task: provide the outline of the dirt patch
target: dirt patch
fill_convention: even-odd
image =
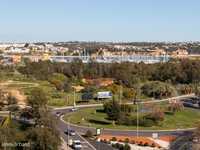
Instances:
[[[17,104],[21,107],[27,106],[26,105],[26,101],[27,97],[26,96],[23,92],[22,89],[15,87],[8,87],[13,84],[14,85],[30,84],[31,85],[32,83],[13,81],[11,80],[7,80],[9,81],[1,82],[0,85],[0,89],[7,93],[11,94],[11,96],[15,97],[17,101]],[[35,86],[34,84],[33,86]]]
[[[17,100],[18,105],[26,105],[26,98],[27,98],[22,91],[20,91],[15,89],[11,89],[8,91],[11,95],[11,96],[15,97]]]

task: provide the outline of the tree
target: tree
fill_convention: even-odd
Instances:
[[[27,136],[28,142],[32,143],[31,144],[31,149],[38,150],[58,150],[58,148],[61,142],[59,136],[58,132],[53,132],[51,128],[45,127],[34,127],[36,128],[32,128],[28,131]]]
[[[93,134],[91,130],[87,130],[86,134],[85,135],[86,137],[90,138],[94,135]]]
[[[48,99],[46,94],[43,89],[39,88],[34,88],[30,93],[30,95],[27,100],[28,100],[28,104],[31,106],[32,110],[33,117],[37,118],[35,119],[37,120],[39,119],[41,115],[40,113],[44,111],[47,111],[47,105]]]
[[[133,99],[136,91],[132,90],[134,89],[124,88],[123,91],[123,97],[127,99]]]
[[[12,105],[17,103],[17,101],[15,97],[13,97],[10,93],[7,98],[8,105]]]
[[[69,91],[71,88],[71,86],[68,79],[64,74],[59,73],[55,73],[50,77],[49,77],[48,81],[53,84],[56,88],[57,90],[61,91],[65,90],[63,91]]]
[[[125,104],[121,104],[120,107],[121,112],[128,113],[126,114],[131,113],[134,111],[134,107],[131,105]]]
[[[139,85],[134,85],[134,93],[133,98],[133,102],[135,105],[138,99],[141,94],[141,89]]]
[[[9,124],[9,125],[5,127],[1,127],[0,130],[0,149],[3,149],[4,148],[2,144],[5,143],[13,143],[22,142],[26,139],[25,138],[23,133],[18,131],[14,125],[15,124],[10,123],[12,124]]]
[[[32,148],[32,149],[39,150],[58,150],[58,146],[60,145],[59,131],[58,133],[56,126],[57,121],[48,110],[46,106],[47,104],[47,99],[48,101],[46,94],[43,90],[39,88],[36,88],[31,91],[31,94],[28,98],[28,102],[30,106],[31,104],[33,116],[35,118],[36,122],[35,127],[33,127],[29,130],[27,134],[27,138],[31,144]]]
[[[184,107],[182,103],[183,102],[178,102],[174,101],[176,102],[171,102],[168,107],[168,110],[172,112],[174,114],[176,112],[181,111]]]
[[[125,143],[123,150],[131,150],[131,148],[129,144]]]
[[[177,93],[176,89],[167,83],[165,83],[157,81],[152,81],[154,82],[149,82],[143,85],[142,88],[143,94],[144,94],[151,97],[157,98],[170,97],[176,95]]]
[[[29,119],[33,118],[32,110],[33,109],[25,108],[20,112],[20,117]]]
[[[193,91],[193,87],[192,86],[187,84],[184,84],[179,86],[181,94],[191,94]]]
[[[196,86],[195,89],[195,95],[199,97],[200,97],[200,87],[198,86]]]
[[[113,100],[104,104],[104,110],[108,116],[109,118],[110,119],[115,121],[119,118],[120,114],[120,107],[119,103],[115,100]]]
[[[164,113],[161,108],[157,107],[154,107],[153,110],[149,115],[149,116],[146,117],[152,120],[157,123],[160,121],[163,121],[164,119]]]

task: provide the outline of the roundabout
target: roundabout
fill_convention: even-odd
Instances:
[[[86,126],[78,124],[74,124],[68,120],[66,122],[65,115],[70,115],[70,113],[73,117],[71,110],[74,107],[72,106],[67,106],[69,107],[59,108],[55,108],[53,111],[54,115],[57,112],[64,114],[60,116],[59,119],[60,124],[62,124],[62,130],[66,129],[68,125],[69,127],[77,132],[85,134],[87,130],[91,130],[94,133],[96,133],[96,127],[94,126]],[[179,129],[181,128],[169,129],[159,129],[155,130],[153,129],[139,129],[138,134],[139,132],[139,136],[152,136],[153,133],[158,133],[159,136],[172,135],[183,135],[192,134],[193,130],[195,130],[195,128],[193,127],[187,127],[189,128],[185,128]],[[124,130],[120,129],[102,128],[102,134],[107,134],[115,136],[115,135],[132,136],[136,136],[137,134],[137,130],[135,129],[128,129]],[[90,105],[80,105],[76,107],[80,110],[77,111],[80,111],[86,109],[100,107],[103,105],[101,104],[92,104]]]
[[[136,130],[138,126],[134,125],[130,125],[116,124],[118,123],[113,124],[113,121],[108,119],[108,118],[102,107],[97,107],[99,108],[88,108],[80,109],[75,112],[71,112],[65,115],[63,118],[66,122],[68,119],[71,124],[75,124],[79,126],[81,126],[97,128],[111,129],[118,130]],[[160,123],[157,125],[150,126],[152,124],[144,126],[139,123],[139,130],[156,130],[154,131],[161,130],[168,130],[187,129],[195,127],[195,123],[199,122],[200,115],[200,111],[193,109],[189,108],[185,108],[184,110],[180,112],[176,112],[174,115],[166,113],[165,115],[165,119]],[[142,112],[141,115],[143,115]]]

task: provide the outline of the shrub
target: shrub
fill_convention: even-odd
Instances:
[[[169,84],[157,81],[152,81],[154,82],[149,82],[145,84],[144,85],[142,88],[143,94],[150,97],[159,98],[168,97],[175,96],[177,93],[176,89]]]
[[[134,97],[134,92],[136,92],[132,89],[124,88],[123,91],[123,97],[127,99],[133,99]]]
[[[137,143],[133,140],[132,139],[131,144],[135,144]]]
[[[149,119],[145,119],[143,123],[143,126],[146,127],[151,127],[155,125],[155,122],[153,120]]]
[[[113,147],[117,148],[118,150],[120,148],[120,144],[118,143],[114,144],[113,143]]]
[[[131,150],[131,149],[130,145],[126,143],[124,146],[123,150]]]
[[[62,98],[61,94],[60,94],[57,92],[56,92],[52,94],[52,98]]]
[[[86,134],[85,135],[86,137],[90,138],[94,135],[93,134],[91,130],[87,130]]]
[[[132,119],[131,116],[129,116],[126,114],[122,112],[120,112],[120,115],[118,119],[117,120],[117,124],[128,125],[133,125],[132,121],[133,117]]]
[[[148,146],[149,145],[146,141],[144,144],[144,146]]]
[[[117,138],[116,137],[112,137],[111,140],[112,141],[117,141]]]
[[[118,102],[114,100],[113,100],[111,101],[110,101],[104,104],[104,109],[109,118],[109,119],[113,120],[117,120],[119,118],[120,114],[120,106]]]
[[[173,102],[169,104],[168,109],[170,111],[174,114],[176,112],[183,110],[184,106],[183,106],[182,102]]]
[[[131,113],[134,112],[134,107],[131,105],[125,104],[121,104],[120,107],[121,112],[127,113]]]
[[[155,147],[155,143],[153,143],[152,142],[151,147]]]
[[[126,138],[124,142],[127,143],[129,143],[129,138]]]
[[[143,146],[143,142],[141,140],[138,145]]]
[[[105,143],[107,143],[107,140],[105,139],[102,141]]]
[[[163,121],[164,119],[164,112],[160,109],[162,108],[155,107],[151,113],[149,114],[148,118],[152,120],[157,123],[160,121]]]

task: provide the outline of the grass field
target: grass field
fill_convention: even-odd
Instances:
[[[111,121],[107,119],[107,115],[101,111],[97,111],[103,109],[101,108],[85,108],[87,109],[82,109],[76,112],[70,113],[72,114],[68,114],[63,118],[67,121],[69,117],[69,119],[71,123],[85,126],[88,126],[100,128],[107,128],[118,129],[127,130],[136,129],[136,126],[135,126],[113,125],[112,121]],[[165,129],[175,129],[188,128],[195,127],[195,126],[200,120],[200,110],[196,110],[188,108],[185,108],[183,111],[175,113],[175,115],[167,114],[166,113],[164,121],[161,124],[160,126],[144,127],[140,127],[140,129],[150,129],[154,130]]]

